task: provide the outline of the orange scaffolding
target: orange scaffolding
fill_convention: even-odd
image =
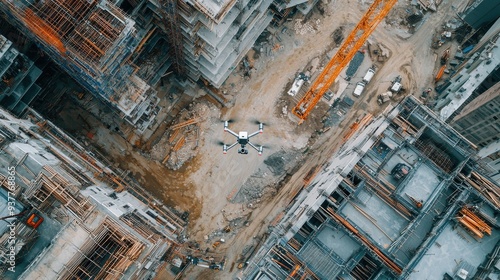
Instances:
[[[51,45],[59,51],[61,55],[66,55],[66,49],[57,32],[52,29],[48,24],[35,14],[30,8],[25,10],[25,17],[24,19],[27,27],[37,36],[48,44]]]

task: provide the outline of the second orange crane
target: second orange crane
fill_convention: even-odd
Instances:
[[[342,70],[354,56],[357,51],[364,43],[377,26],[386,16],[397,1],[398,0],[375,0],[354,29],[347,38],[334,57],[332,58],[311,87],[292,110],[292,113],[296,115],[300,119],[299,124],[304,121],[321,98],[338,76]]]

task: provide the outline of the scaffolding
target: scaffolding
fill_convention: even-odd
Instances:
[[[185,72],[185,66],[183,50],[183,38],[179,22],[177,0],[160,0],[161,8],[158,9],[161,11],[161,17],[164,28],[167,33],[170,42],[172,46],[171,50],[174,61],[174,66],[176,71],[178,75],[183,75]]]
[[[136,261],[146,246],[132,235],[123,231],[121,227],[108,217],[106,219],[95,229],[91,232],[85,242],[80,248],[72,259],[65,265],[60,273],[60,279],[117,279],[121,278],[128,267]]]
[[[148,82],[139,77],[136,73],[139,68],[133,64],[130,58],[143,38],[149,34],[136,30],[134,21],[125,15],[112,1],[100,0],[57,0],[35,1],[20,1],[0,0],[0,8],[9,22],[18,28],[29,37],[39,43],[41,50],[45,52],[64,70],[82,86],[97,96],[112,104],[120,110],[120,116],[137,128],[139,133],[143,133],[151,123],[155,115],[151,109],[158,105],[159,100]]]
[[[95,207],[87,198],[81,195],[78,188],[74,183],[76,181],[74,178],[70,178],[69,174],[62,174],[50,166],[43,166],[42,170],[28,188],[25,193],[26,198],[29,200],[41,210],[45,210],[52,209],[56,201],[58,201],[78,218],[84,220],[89,216]]]

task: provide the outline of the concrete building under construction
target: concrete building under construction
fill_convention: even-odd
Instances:
[[[109,102],[118,109],[122,117],[137,127],[140,132],[145,130],[153,120],[159,109],[157,105],[159,101],[154,90],[145,78],[137,74],[139,67],[133,64],[134,53],[140,48],[141,41],[146,35],[144,30],[136,30],[135,22],[109,1],[93,1],[79,0],[65,1],[61,0],[39,1],[19,1],[1,0],[0,7],[6,19],[39,44],[42,49],[60,66],[81,85],[91,92]]]
[[[305,15],[318,2],[305,0],[293,1],[251,0],[237,1],[233,0],[215,1],[207,1],[143,0],[141,1],[123,1],[122,6],[130,5],[131,14],[139,22],[147,22],[151,14],[160,19],[158,25],[167,34],[172,60],[178,71],[183,73],[190,83],[197,82],[200,78],[216,88],[220,87],[250,49],[258,37],[275,17],[279,19],[290,13],[295,7]]]
[[[358,124],[361,129],[347,133],[344,144],[328,163],[320,167],[320,171],[314,180],[303,188],[264,244],[249,262],[243,279],[473,279],[496,279],[500,244],[499,226],[500,188],[478,169],[474,146],[413,97],[408,97],[395,107],[378,117],[365,116]]]
[[[480,149],[478,153],[481,163],[489,176],[498,183],[500,182],[500,114],[499,110],[500,100],[499,94],[500,86],[500,19],[496,19],[494,23],[465,58],[463,62],[457,67],[457,71],[442,85],[442,92],[439,96],[433,110],[439,112],[440,117]]]
[[[122,117],[136,127],[138,134],[142,133],[150,126],[161,109],[155,87],[170,67],[178,73],[178,80],[188,92],[200,79],[216,88],[220,87],[253,45],[255,41],[275,16],[281,19],[297,6],[299,11],[307,13],[317,1],[274,1],[269,0],[223,1],[204,1],[144,0],[140,1],[118,0],[76,0],[22,1],[0,0],[0,9],[7,20],[36,42],[54,61],[82,86],[118,109]]]
[[[18,119],[1,109],[0,114],[0,179],[2,187],[0,191],[0,212],[3,216],[0,222],[0,279],[89,279],[95,277],[101,279],[149,279],[160,264],[163,256],[183,231],[185,223],[175,214],[133,182],[129,182],[107,167],[109,163],[99,160],[51,123],[43,119],[34,111],[29,111],[29,119]]]

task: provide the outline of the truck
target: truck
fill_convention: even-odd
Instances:
[[[190,256],[187,256],[188,265],[190,263],[194,265],[215,270],[224,270],[224,267],[226,263],[225,257],[221,262],[215,262],[212,260],[206,260],[202,258]]]
[[[362,93],[366,85],[364,82],[358,82],[356,85],[355,90],[354,88],[353,94],[354,96],[359,97]]]
[[[301,72],[297,75],[293,82],[292,86],[287,93],[291,96],[295,96],[300,90],[304,82],[309,81],[310,77],[310,72],[308,71],[304,72],[306,73]]]
[[[368,84],[371,80],[373,77],[375,73],[375,69],[372,67],[370,67],[367,71],[364,77],[363,78],[363,82],[366,84]]]
[[[397,76],[392,83],[391,88],[390,86],[389,90],[394,93],[399,93],[400,91],[404,91],[404,89],[401,83],[402,79],[401,76]]]

